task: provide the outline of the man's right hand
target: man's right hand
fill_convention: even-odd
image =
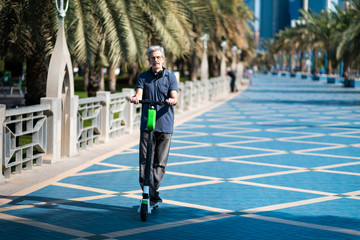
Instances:
[[[130,102],[135,104],[139,104],[139,100],[137,96],[136,95],[134,96],[130,99]]]

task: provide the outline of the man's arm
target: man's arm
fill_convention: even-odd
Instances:
[[[139,102],[140,99],[141,101],[143,93],[143,89],[139,88],[137,88],[136,91],[136,93],[130,100],[131,103],[138,104]]]
[[[166,99],[166,103],[171,106],[175,106],[177,103],[177,91],[173,90],[171,91],[170,92],[170,98]]]

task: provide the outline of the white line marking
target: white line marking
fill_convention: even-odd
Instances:
[[[37,221],[32,220],[20,217],[0,213],[0,219],[27,225],[47,230],[61,233],[74,236],[81,237],[86,237],[93,236],[94,234],[69,228],[54,225]]]
[[[360,236],[360,231],[353,230],[351,229],[347,229],[335,227],[308,223],[296,221],[282,219],[271,217],[262,216],[253,214],[246,214],[248,215],[243,215],[241,216],[246,217],[261,220],[272,222],[274,222],[291,225],[298,226],[315,229],[341,233],[353,235]]]
[[[72,176],[81,176],[90,175],[99,174],[115,172],[119,172],[133,170],[130,168],[126,169],[113,169],[105,170],[93,171],[77,173],[73,174]]]
[[[191,174],[183,173],[168,171],[166,171],[166,174],[174,175],[179,176],[189,177],[196,178],[204,179],[215,180],[219,180],[223,178],[212,177],[199,175]]]
[[[14,210],[25,209],[34,207],[50,205],[67,203],[72,202],[80,202],[92,200],[107,198],[111,197],[115,197],[115,195],[95,195],[97,196],[92,196],[84,197],[69,199],[62,199],[46,202],[42,202],[31,204],[23,205],[19,205],[6,207],[0,208],[0,212],[10,211]]]
[[[264,212],[271,211],[288,208],[293,207],[306,205],[316,203],[328,201],[338,199],[341,197],[330,196],[326,196],[324,197],[316,198],[312,199],[297,201],[288,203],[278,204],[267,206],[255,208],[251,209],[241,210],[241,212],[254,213]]]
[[[55,183],[53,183],[53,185],[58,186],[70,188],[83,190],[85,191],[89,191],[104,194],[115,194],[119,192],[117,192],[108,190],[97,188],[83,186],[79,185],[65,183],[57,182]]]
[[[184,226],[192,224],[194,224],[206,222],[223,219],[225,218],[234,217],[234,215],[222,214],[216,214],[218,215],[205,216],[205,217],[190,219],[185,220],[181,221],[167,223],[155,225],[144,227],[137,228],[120,231],[105,234],[101,234],[107,237],[115,238],[132,235],[137,234],[154,231]]]
[[[272,167],[286,168],[302,170],[306,170],[306,168],[300,167],[290,166],[284,165],[272,164],[257,162],[244,161],[231,159],[232,158],[225,158],[220,160],[223,161],[228,162],[241,163],[253,165],[267,166]]]
[[[278,189],[282,190],[300,192],[314,194],[324,195],[328,195],[331,196],[336,194],[334,193],[325,192],[321,191],[318,191],[303,189],[288,187],[273,185],[259,183],[243,181],[232,181],[230,182],[237,183],[247,185],[262,187],[269,188]]]
[[[168,163],[167,166],[173,166],[182,165],[195,164],[199,163],[214,162],[219,160],[215,159],[208,159],[206,160],[196,160],[192,161],[180,162]]]
[[[290,174],[296,173],[300,173],[310,171],[308,170],[293,170],[289,171],[282,171],[270,173],[261,174],[246,176],[234,178],[230,178],[229,180],[237,181],[240,180],[245,180],[257,178],[261,178],[265,177],[274,176]]]
[[[333,173],[338,174],[349,175],[360,176],[360,173],[346,172],[342,171],[328,170],[316,170],[314,171],[320,172]]]
[[[360,163],[360,161],[355,161],[357,162],[352,162],[337,164],[330,165],[318,167],[316,167],[313,169],[319,170],[333,168],[342,167],[346,166],[359,165]]]

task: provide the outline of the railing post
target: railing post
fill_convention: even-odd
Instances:
[[[78,136],[77,137],[78,129],[78,118],[79,100],[79,96],[76,95],[71,98],[71,103],[70,116],[71,120],[70,129],[70,133],[69,153],[69,157],[71,157],[79,153],[77,146]]]
[[[61,99],[55,98],[41,98],[41,104],[50,104],[50,111],[46,113],[48,122],[47,125],[47,151],[44,157],[44,163],[53,163],[61,158],[61,143],[62,145],[61,136],[62,136],[61,132],[62,126],[61,128],[62,123],[61,108]]]
[[[133,133],[134,129],[135,111],[135,107],[128,101],[127,105],[126,106],[126,120],[128,132],[129,134]],[[124,93],[127,93],[129,98],[130,98],[135,95],[135,90],[131,88],[125,88],[121,91]]]
[[[110,138],[109,130],[110,118],[110,95],[111,93],[107,91],[98,91],[97,93],[97,97],[102,97],[105,99],[102,105],[101,122],[101,130],[100,141],[104,143],[105,143],[109,142]]]
[[[3,125],[6,117],[6,105],[2,104],[0,104],[0,145],[0,158],[1,156],[0,165],[0,182],[2,182],[4,181],[4,177],[2,171],[3,167],[4,155],[3,149],[4,143],[3,141],[4,127]]]
[[[182,82],[178,85],[180,85],[181,92],[180,99],[181,104],[180,107],[180,112],[184,112],[185,108],[185,103],[186,93],[187,91],[184,83]]]
[[[213,90],[213,79],[210,80],[209,78],[209,82],[208,87],[209,85],[208,92],[207,91],[208,98],[206,98],[210,101],[214,100],[213,99],[213,92],[212,94]]]
[[[187,93],[188,97],[187,95],[187,103],[188,103],[186,107],[187,107],[187,110],[190,110],[192,107],[192,103],[194,102],[193,95],[194,88],[193,87],[193,81],[186,81],[186,85],[188,90]]]
[[[184,99],[185,91],[185,87],[183,82],[179,82],[181,83],[178,83],[178,104],[176,105],[178,112],[183,112],[184,110]]]

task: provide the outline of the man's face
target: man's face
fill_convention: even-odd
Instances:
[[[154,51],[150,53],[149,62],[153,70],[153,71],[158,72],[161,70],[162,70],[163,64],[165,59],[162,55],[162,54],[160,50],[156,51]]]

